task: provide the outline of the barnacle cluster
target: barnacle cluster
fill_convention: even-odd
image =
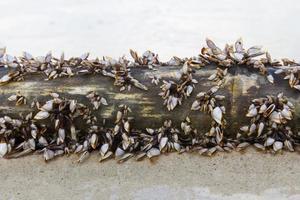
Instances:
[[[193,103],[191,109],[192,110],[199,110],[202,112],[210,114],[213,120],[211,124],[211,128],[206,134],[207,136],[212,137],[212,142],[216,144],[217,145],[222,145],[221,143],[223,140],[224,134],[224,130],[226,126],[226,120],[224,119],[224,115],[226,110],[224,106],[222,105],[221,105],[220,101],[225,99],[225,96],[219,95],[215,95],[219,88],[219,86],[213,86],[209,91],[205,92],[201,92],[197,94],[196,99]]]
[[[160,62],[158,58],[158,54],[156,54],[148,50],[146,52],[145,51],[141,57],[139,57],[137,52],[130,49],[130,53],[134,61],[133,65],[142,66],[147,66],[151,69],[156,66],[160,65]]]
[[[163,80],[163,84],[161,87],[162,91],[159,95],[164,99],[164,105],[166,105],[168,110],[170,111],[174,109],[177,105],[181,105],[184,98],[186,98],[190,96],[194,88],[196,83],[198,83],[198,81],[197,80],[192,78],[192,75],[193,71],[191,67],[186,63],[185,63],[179,73],[180,79],[179,77],[179,82],[175,82],[171,80],[167,81]]]
[[[25,96],[24,96],[19,92],[21,91],[17,91],[17,93],[13,95],[12,95],[7,99],[12,102],[16,102],[15,104],[16,106],[26,104],[26,100]]]
[[[107,106],[108,105],[107,100],[103,97],[100,96],[97,92],[93,91],[89,92],[86,96],[90,101],[93,105],[94,106],[94,110],[98,110],[101,105]]]
[[[213,81],[219,85],[219,86],[223,84],[224,83],[224,79],[228,72],[228,68],[224,69],[224,70],[220,68],[217,68],[216,72],[212,74],[212,75],[208,77],[208,80]]]
[[[131,125],[129,114],[131,110],[128,106],[123,104],[119,106],[119,110],[116,115],[115,127],[105,127],[105,124],[99,125],[95,123],[90,123],[86,120],[91,113],[88,107],[73,100],[62,98],[56,93],[51,93],[52,99],[49,100],[42,104],[38,102],[34,103],[37,110],[19,119],[15,119],[5,116],[0,118],[0,156],[7,158],[16,158],[27,155],[34,152],[42,153],[46,162],[58,156],[66,154],[74,153],[79,155],[78,162],[82,162],[89,156],[92,151],[99,150],[100,157],[99,162],[103,161],[109,158],[115,158],[119,162],[123,162],[132,157],[137,160],[141,160],[146,157],[150,158],[155,157],[163,153],[176,151],[181,153],[193,150],[199,150],[200,153],[210,155],[218,149],[210,145],[208,140],[204,138],[202,134],[198,133],[196,129],[192,128],[191,122],[188,117],[181,123],[180,130],[173,125],[171,120],[166,120],[160,128],[147,128],[144,130],[135,130]],[[89,128],[79,129],[76,125],[75,120],[80,119],[83,125]]]
[[[10,69],[8,73],[0,78],[0,85],[13,81],[19,81],[23,80],[25,75],[40,72],[44,73],[46,76],[45,80],[50,80],[62,77],[69,77],[84,73],[93,74],[100,74],[115,78],[115,85],[121,86],[121,90],[124,90],[132,85],[145,90],[147,88],[130,75],[128,68],[142,66],[148,66],[151,70],[158,66],[182,66],[184,63],[193,68],[199,68],[214,64],[225,68],[237,66],[250,67],[258,70],[265,75],[269,82],[274,83],[274,78],[272,72],[268,71],[268,67],[275,67],[278,69],[275,74],[286,73],[284,79],[288,79],[291,87],[295,89],[299,90],[299,65],[296,61],[285,58],[278,60],[273,60],[269,52],[263,50],[262,46],[255,46],[245,49],[241,38],[236,41],[233,45],[226,44],[223,50],[216,45],[212,40],[207,38],[206,41],[207,46],[202,48],[201,52],[198,56],[194,56],[190,58],[180,58],[176,56],[172,57],[169,61],[165,62],[159,61],[158,55],[148,50],[140,57],[136,51],[129,50],[134,62],[132,62],[123,57],[118,60],[108,57],[92,59],[88,59],[90,53],[85,53],[79,57],[73,57],[66,59],[63,53],[59,59],[52,56],[51,51],[44,56],[35,57],[25,51],[20,58],[6,54],[6,47],[0,49],[0,67],[6,67]]]
[[[248,112],[246,116],[252,119],[250,125],[241,127],[242,134],[238,132],[238,138],[254,144],[254,146],[258,148],[263,150],[267,149],[271,149],[276,152],[284,148],[290,151],[294,151],[293,145],[294,141],[293,135],[295,135],[290,127],[287,125],[288,121],[292,120],[294,108],[294,105],[281,93],[276,96],[268,96],[264,98],[260,98],[252,100],[252,103],[249,107]]]
[[[126,60],[122,59],[124,61],[114,65],[114,70],[112,70],[113,77],[115,78],[114,86],[115,85],[120,87],[120,91],[123,91],[127,89],[128,91],[130,90],[132,85],[143,90],[148,90],[148,88],[142,84],[136,79],[131,76],[130,73],[130,68],[129,70],[127,66],[128,62]]]
[[[293,62],[292,63],[288,62],[289,66],[290,64],[291,66],[284,67],[276,70],[275,73],[276,74],[285,74],[284,79],[288,80],[289,86],[292,88],[296,89],[300,91],[300,66],[299,66]]]

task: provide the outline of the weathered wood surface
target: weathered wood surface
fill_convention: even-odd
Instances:
[[[183,101],[182,105],[177,107],[172,111],[168,111],[163,104],[163,99],[157,94],[161,91],[160,87],[161,81],[158,86],[152,84],[149,75],[158,74],[161,76],[161,80],[176,80],[176,73],[180,67],[164,66],[155,71],[150,69],[132,68],[131,75],[149,88],[147,92],[134,87],[129,91],[120,92],[118,87],[114,86],[113,79],[99,74],[89,75],[78,75],[68,78],[60,78],[49,81],[44,80],[45,76],[41,74],[27,76],[23,82],[13,82],[6,85],[0,86],[0,116],[4,115],[17,116],[20,112],[27,113],[33,110],[29,105],[34,99],[44,102],[52,97],[48,97],[50,92],[57,92],[63,97],[76,99],[80,102],[93,108],[86,96],[89,91],[95,91],[107,99],[109,106],[100,106],[100,109],[92,112],[97,116],[100,122],[104,117],[109,125],[113,125],[115,119],[116,113],[120,104],[126,104],[134,111],[129,115],[133,118],[132,127],[139,129],[160,127],[165,119],[170,119],[176,124],[184,120],[187,115],[191,118],[193,126],[199,130],[205,132],[209,130],[211,121],[211,117],[207,114],[196,111],[191,111],[191,106],[198,93],[202,91],[206,91],[216,84],[206,79],[215,71],[215,66],[210,66],[197,70],[193,76],[198,82],[191,96]],[[227,134],[235,135],[239,127],[248,124],[250,119],[245,117],[247,111],[252,99],[269,95],[276,95],[282,91],[295,106],[295,111],[293,120],[288,123],[297,130],[300,130],[300,92],[289,87],[288,82],[279,77],[280,75],[274,75],[274,84],[269,83],[265,76],[260,75],[257,71],[245,67],[237,66],[229,69],[229,74],[225,77],[226,82],[217,93],[227,96],[223,103],[226,108],[225,119],[228,121]],[[28,104],[16,107],[14,103],[7,100],[9,96],[16,93],[18,91],[27,98]],[[0,76],[6,73],[6,69],[2,68],[0,71]],[[269,71],[274,71],[274,68],[268,68]]]

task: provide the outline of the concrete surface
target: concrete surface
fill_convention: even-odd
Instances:
[[[185,154],[179,155],[175,153],[160,157],[153,162],[146,160],[139,162],[132,160],[119,165],[114,159],[100,164],[97,155],[93,154],[87,161],[81,164],[75,164],[76,156],[62,157],[49,163],[45,163],[40,155],[28,156],[24,158],[12,160],[0,160],[0,178],[2,182],[0,189],[0,199],[71,199],[75,200],[80,199],[165,199],[207,199],[211,200],[224,199],[234,199],[238,200],[245,199],[296,200],[300,199],[300,175],[299,154],[286,152],[280,155],[274,155],[259,153],[252,149],[248,149],[246,153],[220,153],[212,158],[200,156],[196,154]]]

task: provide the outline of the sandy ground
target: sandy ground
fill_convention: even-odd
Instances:
[[[75,164],[76,156],[59,158],[47,164],[43,161],[41,156],[36,155],[14,160],[0,160],[0,178],[2,183],[0,189],[0,199],[99,199],[207,199],[211,200],[224,199],[231,199],[235,200],[246,199],[295,200],[300,199],[300,166],[298,162],[299,157],[298,153],[285,153],[276,156],[257,152],[249,148],[245,154],[235,153],[230,154],[220,153],[212,158],[204,157],[194,154],[173,154],[162,156],[153,163],[147,160],[140,162],[131,160],[123,164],[118,164],[113,160],[102,163],[98,163],[96,153],[83,164]]]
[[[256,0],[227,0],[223,1],[175,0],[149,0],[145,1],[135,0],[126,1],[122,0],[101,1],[95,0],[65,0],[28,0],[24,1],[12,0],[2,0],[0,4],[0,44],[7,46],[8,53],[18,55],[25,50],[37,55],[44,55],[51,49],[56,56],[65,50],[66,56],[75,56],[88,51],[97,56],[107,55],[115,57],[128,53],[128,49],[132,48],[141,52],[147,49],[157,52],[164,61],[173,55],[184,56],[197,55],[206,37],[210,37],[222,46],[227,42],[233,42],[242,35],[247,46],[260,44],[267,48],[274,57],[289,57],[299,60],[300,30],[297,26],[300,15],[300,2],[291,0],[282,1]],[[30,156],[15,160],[0,160],[0,199],[71,199],[140,199],[273,199],[300,199],[300,174],[299,155],[287,153],[276,156],[263,154],[251,151],[242,155],[238,153],[222,154],[209,158],[186,154],[163,156],[154,164],[147,161],[141,162],[130,162],[120,165],[113,160],[99,165],[96,155],[81,165],[74,164],[75,157],[67,158],[60,158],[46,165],[40,156]]]

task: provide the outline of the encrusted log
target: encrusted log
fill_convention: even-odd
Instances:
[[[123,57],[116,60],[109,58],[88,60],[89,53],[66,60],[63,53],[60,58],[52,57],[51,52],[44,56],[35,58],[26,52],[18,58],[5,54],[5,48],[0,51],[0,157],[14,158],[26,155],[37,150],[44,153],[44,160],[50,160],[56,156],[71,152],[81,154],[78,161],[82,162],[92,150],[98,150],[101,156],[100,161],[113,157],[122,162],[134,156],[139,160],[146,156],[151,158],[162,153],[175,151],[182,152],[195,151],[209,156],[218,151],[241,150],[252,144],[257,148],[275,153],[283,149],[291,151],[299,150],[300,142],[300,94],[300,80],[299,63],[289,59],[273,60],[268,52],[263,51],[261,47],[255,46],[245,50],[241,38],[233,45],[226,45],[223,51],[207,38],[207,47],[203,47],[200,56],[182,59],[174,56],[169,62],[160,62],[157,55],[147,50],[142,56],[131,50],[132,62]]]
[[[208,66],[200,69],[196,69],[192,77],[198,81],[190,97],[183,100],[182,105],[176,107],[170,112],[163,104],[163,99],[158,95],[161,91],[160,86],[163,80],[172,80],[177,81],[178,77],[178,72],[182,67],[163,66],[152,70],[145,68],[131,68],[131,75],[138,80],[144,85],[148,87],[147,91],[134,87],[129,91],[124,91],[120,92],[119,87],[114,86],[113,79],[99,74],[89,75],[79,75],[68,78],[58,78],[54,80],[45,81],[45,76],[41,74],[26,76],[24,81],[16,82],[1,86],[0,105],[0,116],[7,115],[16,117],[22,112],[26,114],[34,110],[29,105],[33,100],[37,100],[42,103],[49,99],[49,94],[52,92],[60,93],[60,97],[64,97],[70,99],[76,99],[79,103],[83,103],[91,108],[94,107],[86,96],[88,92],[95,91],[101,96],[106,98],[108,105],[102,106],[97,110],[92,112],[100,120],[105,119],[108,126],[113,127],[119,105],[124,104],[128,105],[134,111],[128,115],[134,119],[131,122],[133,128],[141,130],[147,128],[153,128],[160,127],[166,119],[172,120],[173,124],[179,127],[181,122],[189,115],[193,126],[201,132],[207,132],[211,125],[211,116],[207,114],[191,110],[191,106],[199,92],[205,92],[217,84],[206,79],[217,70],[215,66]],[[230,68],[223,84],[217,93],[225,96],[224,105],[226,109],[225,119],[228,125],[226,129],[227,134],[234,137],[241,126],[249,123],[249,119],[245,116],[252,99],[263,97],[267,95],[276,95],[281,92],[294,104],[295,108],[293,119],[289,122],[291,126],[297,130],[300,130],[300,96],[298,91],[290,88],[287,82],[283,80],[281,75],[273,75],[274,79],[274,85],[267,81],[266,77],[254,70],[246,67],[238,66]],[[27,105],[15,106],[15,102],[10,102],[6,99],[13,94],[17,93],[18,90],[27,100]],[[160,84],[156,85],[151,82],[151,76],[161,76]],[[270,66],[267,71],[271,74],[276,70]],[[0,76],[2,76],[8,71],[1,69]]]

